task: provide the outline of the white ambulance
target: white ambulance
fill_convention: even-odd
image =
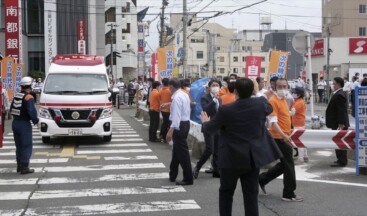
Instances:
[[[109,80],[104,63],[103,57],[90,55],[57,55],[51,64],[42,89],[39,112],[41,137],[44,143],[49,143],[52,137],[73,136],[101,136],[105,142],[111,141],[112,135],[112,113],[113,111],[112,104],[109,99],[110,95]]]

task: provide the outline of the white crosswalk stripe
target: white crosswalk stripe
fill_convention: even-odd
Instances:
[[[171,198],[167,194],[177,193],[186,194],[185,188],[181,186],[167,185],[169,176],[166,166],[158,160],[158,158],[135,130],[128,123],[114,112],[112,124],[113,135],[111,141],[107,143],[93,139],[89,142],[87,138],[78,137],[83,142],[75,144],[74,154],[76,158],[100,156],[98,160],[86,160],[90,163],[77,164],[72,162],[80,159],[58,156],[63,149],[63,145],[70,146],[70,144],[61,142],[53,142],[49,144],[43,144],[38,128],[33,127],[33,152],[43,153],[33,155],[30,162],[36,173],[31,175],[25,175],[15,176],[15,144],[12,132],[4,135],[4,145],[0,152],[0,216],[18,215],[101,215],[101,212],[112,214],[151,212],[164,212],[169,211],[192,210],[199,210],[200,206],[187,194],[188,199],[181,197],[179,201]],[[20,202],[27,200],[42,202],[46,199],[52,205],[33,205],[26,209],[10,209],[2,203],[9,202]],[[157,194],[158,199],[150,200],[142,200],[142,202],[114,202],[122,196],[127,201],[129,196],[143,196],[147,194]],[[78,200],[87,197],[96,197],[92,203],[78,205]],[[47,185],[49,187],[40,187],[36,189],[26,189],[17,186]],[[63,199],[72,199],[73,203],[66,205],[56,205]],[[3,187],[9,187],[9,190],[2,191]],[[98,203],[104,200],[111,200],[108,202]],[[130,184],[119,183],[126,181]],[[155,181],[154,185],[149,181]],[[169,199],[170,201],[160,201]],[[48,157],[47,152],[51,153]]]

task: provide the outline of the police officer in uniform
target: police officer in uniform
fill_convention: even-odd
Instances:
[[[32,89],[32,77],[25,77],[21,79],[21,92],[16,94],[13,99],[11,105],[11,114],[13,115],[13,119],[12,127],[16,148],[17,173],[26,174],[33,173],[34,169],[29,169],[29,164],[30,158],[32,154],[32,125],[30,122],[31,120],[34,124],[38,124],[39,120],[37,116],[37,112],[35,106],[34,98],[30,93]]]

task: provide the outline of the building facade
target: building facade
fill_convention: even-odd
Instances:
[[[367,24],[365,20],[367,16],[367,0],[355,0],[351,1],[339,0],[322,0],[322,16],[323,18],[322,22],[323,30],[323,35],[326,36],[328,31],[329,30],[332,37],[361,37],[367,36]]]

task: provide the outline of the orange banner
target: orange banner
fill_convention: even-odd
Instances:
[[[10,101],[12,100],[13,92],[13,70],[14,60],[12,57],[8,57],[3,59],[2,66],[1,76],[2,78],[2,88],[6,89],[8,92],[9,99]]]
[[[287,66],[288,58],[288,54],[287,52],[275,51],[271,51],[270,56],[270,61],[268,73],[268,78],[269,82],[272,77],[286,78]]]
[[[174,54],[174,48],[172,47],[167,47],[163,48],[159,48],[157,49],[158,65],[158,79],[159,81],[164,78],[169,78],[169,79],[173,77],[173,73],[174,59],[173,60]]]
[[[23,72],[24,64],[14,64],[13,69],[13,75],[12,77],[14,82],[13,85],[13,93],[15,94],[21,91],[20,83],[23,76]]]

